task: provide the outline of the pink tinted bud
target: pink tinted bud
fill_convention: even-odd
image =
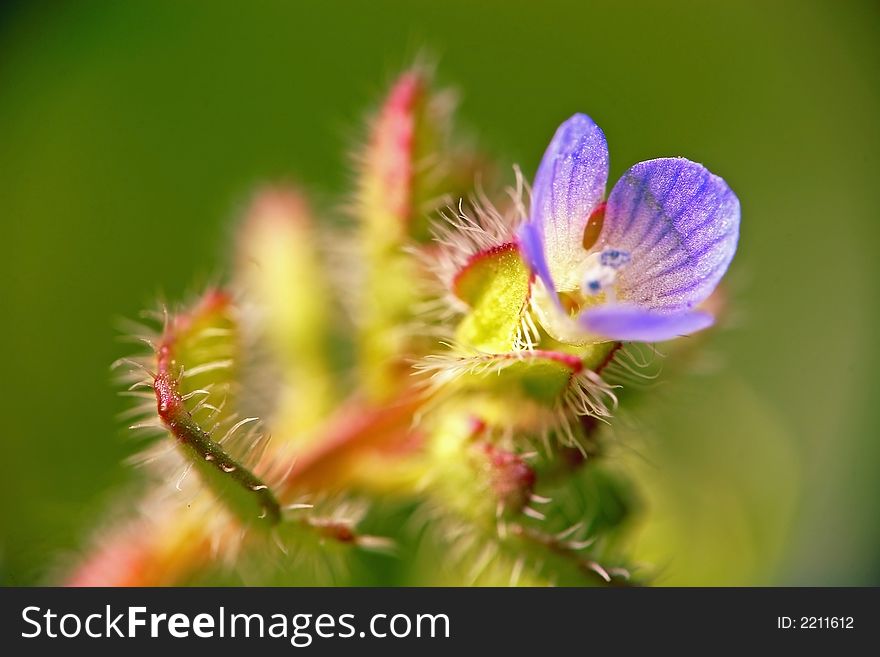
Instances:
[[[529,501],[534,489],[536,477],[534,469],[518,454],[487,444],[483,449],[488,461],[491,486],[504,510],[510,512],[519,512]]]

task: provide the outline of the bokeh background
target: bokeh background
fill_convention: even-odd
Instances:
[[[639,420],[655,437],[631,471],[642,482],[649,519],[634,540],[637,557],[665,566],[663,581],[672,584],[880,584],[880,349],[877,342],[880,148],[880,8],[876,2],[596,2],[438,1],[204,2],[3,2],[0,13],[0,287],[2,291],[0,413],[0,583],[25,585],[43,582],[58,562],[78,547],[132,473],[121,461],[136,448],[120,431],[108,364],[126,351],[116,339],[114,320],[152,304],[159,293],[173,300],[223,272],[235,212],[254,186],[265,179],[294,178],[310,188],[322,202],[348,190],[348,155],[364,114],[395,74],[425,48],[439,63],[439,77],[461,91],[461,119],[486,149],[532,173],[556,124],[576,110],[591,113],[609,137],[613,179],[637,160],[680,154],[705,163],[734,187],[743,206],[742,242],[728,281],[733,313],[694,368],[670,384]]]

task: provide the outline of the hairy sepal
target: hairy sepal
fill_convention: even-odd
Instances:
[[[542,470],[536,467],[537,454],[523,453],[505,442],[503,428],[472,414],[470,405],[462,403],[448,407],[442,417],[436,417],[431,427],[430,452],[435,472],[425,487],[430,499],[424,512],[433,518],[431,537],[444,547],[444,564],[453,581],[484,585],[549,585],[561,583],[584,585],[619,585],[628,582],[629,571],[619,567],[622,559],[612,545],[597,542],[596,535],[620,524],[627,513],[623,502],[608,507],[605,489],[610,480],[603,475],[584,470],[577,476],[547,488],[541,480]],[[601,489],[602,500],[595,495]],[[431,580],[429,585],[443,582]]]
[[[430,72],[423,67],[415,67],[398,78],[370,126],[367,143],[357,161],[357,190],[354,213],[358,226],[359,266],[363,268],[359,285],[359,360],[364,387],[374,399],[386,399],[399,388],[407,373],[405,359],[418,349],[418,336],[401,328],[420,320],[417,309],[426,298],[420,284],[420,264],[411,251],[411,247],[423,248],[431,240],[430,217],[439,209],[466,195],[474,180],[476,159],[469,150],[454,144],[451,133],[454,98],[448,91],[434,91]]]
[[[247,391],[249,397],[259,397],[261,411],[267,414],[277,440],[304,441],[315,426],[330,413],[339,393],[331,368],[333,319],[330,288],[319,256],[314,217],[305,196],[293,187],[276,185],[262,189],[252,201],[239,233],[235,282],[246,305],[241,328],[243,334],[257,346],[254,350],[259,354],[254,365],[241,371],[242,381],[258,392]]]
[[[281,518],[280,506],[269,486],[250,469],[260,460],[253,452],[254,442],[262,439],[251,431],[255,418],[240,418],[235,411],[235,375],[239,358],[237,321],[231,299],[223,292],[209,292],[192,311],[169,319],[156,353],[156,370],[153,382],[159,418],[175,439],[180,452],[210,490],[242,521],[250,525],[274,526]],[[232,452],[251,453],[250,465]],[[221,431],[223,438],[215,440],[213,436]]]
[[[521,325],[522,316],[528,304],[531,276],[514,243],[508,243],[477,254],[470,261],[458,274],[453,282],[453,289],[456,296],[468,305],[469,309],[458,326],[455,336],[458,343],[470,348],[488,353],[509,351],[514,347]]]

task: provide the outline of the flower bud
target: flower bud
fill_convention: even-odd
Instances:
[[[312,213],[304,197],[292,188],[276,186],[264,189],[254,197],[242,226],[238,243],[237,282],[246,301],[243,327],[261,347],[262,360],[271,364],[274,380],[249,381],[247,387],[263,391],[268,389],[275,402],[264,411],[271,415],[274,433],[291,440],[314,426],[332,406],[336,392],[330,370],[330,322],[329,295],[317,249]]]

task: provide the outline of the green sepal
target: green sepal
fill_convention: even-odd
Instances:
[[[245,523],[272,526],[280,520],[280,506],[270,488],[252,471],[254,456],[244,458],[253,446],[253,438],[244,445],[231,434],[227,441],[215,440],[214,433],[221,435],[241,428],[241,422],[236,412],[236,378],[240,363],[240,331],[235,308],[227,294],[212,290],[191,311],[170,318],[156,353],[156,373],[153,384],[161,420],[176,440],[179,451],[198,474],[200,479],[232,513]],[[233,450],[241,452],[241,456],[233,454]]]
[[[605,363],[617,347],[617,343],[607,342],[562,350],[524,350],[484,356],[486,361],[479,366],[471,368],[456,379],[454,385],[462,390],[471,389],[505,399],[524,398],[545,406],[553,406],[569,386],[573,377],[587,369],[594,370]]]
[[[530,274],[519,254],[515,244],[509,243],[475,255],[454,281],[454,290],[457,296],[469,305],[470,309],[457,328],[456,339],[459,344],[488,353],[502,353],[512,350],[530,292]]]

